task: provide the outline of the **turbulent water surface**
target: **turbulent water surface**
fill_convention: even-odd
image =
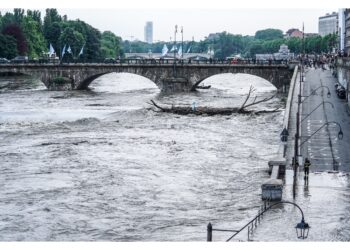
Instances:
[[[0,241],[206,241],[206,225],[210,222],[223,228],[236,228],[241,226],[255,215],[260,205],[261,183],[268,178],[267,161],[273,157],[278,148],[283,112],[259,115],[203,116],[183,116],[154,112],[148,102],[151,98],[164,105],[170,104],[223,107],[238,106],[243,102],[250,85],[254,86],[259,96],[271,95],[275,88],[264,80],[253,76],[225,74],[212,77],[204,82],[213,88],[193,93],[162,96],[155,84],[144,78],[128,74],[108,74],[94,81],[88,91],[71,91],[63,92],[47,91],[42,83],[22,77],[2,77],[0,81]],[[278,97],[267,103],[260,105],[255,109],[279,107],[283,105]],[[214,240],[226,240],[231,234],[214,232]],[[264,234],[257,234],[256,240],[264,240]],[[240,238],[246,241],[246,232]]]

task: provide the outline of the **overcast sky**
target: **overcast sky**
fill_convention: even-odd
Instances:
[[[201,9],[146,9],[141,10],[123,9],[102,9],[94,10],[88,9],[84,10],[74,9],[59,9],[60,14],[67,14],[70,19],[74,19],[78,18],[89,23],[102,31],[109,30],[120,36],[124,39],[129,39],[133,37],[140,40],[144,40],[144,26],[146,21],[153,21],[153,40],[169,41],[170,37],[174,38],[174,25],[183,26],[184,32],[184,40],[191,40],[193,35],[195,40],[201,40],[210,33],[226,31],[235,34],[250,35],[254,35],[257,30],[269,28],[275,28],[280,29],[284,32],[291,28],[297,28],[302,29],[303,21],[305,25],[305,32],[310,33],[318,33],[318,17],[323,15],[327,12],[338,11],[337,9],[255,9],[233,9],[225,10],[213,9],[215,10]],[[180,36],[178,32],[177,39],[178,41]]]

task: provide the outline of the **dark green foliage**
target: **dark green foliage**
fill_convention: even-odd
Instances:
[[[101,53],[103,58],[115,58],[119,56],[121,56],[121,43],[122,39],[119,37],[118,37],[113,33],[109,31],[106,31],[102,33],[101,46]]]
[[[61,33],[61,26],[59,22],[52,22],[49,27],[46,28],[45,36],[47,43],[47,47],[48,49],[48,45],[51,43],[56,52],[59,52],[60,46],[59,40]],[[47,49],[46,50],[47,52]]]
[[[59,76],[59,77],[54,78],[52,81],[53,83],[58,84],[64,84],[69,83],[71,82],[69,78],[67,78]]]
[[[26,39],[21,28],[18,24],[14,23],[13,23],[4,27],[2,34],[6,35],[11,36],[14,38],[15,38],[17,44],[17,48],[19,55],[26,55],[28,49]]]
[[[0,57],[3,58],[11,59],[15,57],[17,54],[17,43],[15,38],[14,37],[0,34]]]

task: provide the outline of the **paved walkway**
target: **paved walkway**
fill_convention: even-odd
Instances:
[[[311,172],[326,171],[336,170],[350,172],[350,115],[347,106],[346,101],[337,97],[334,86],[338,82],[331,74],[331,70],[324,70],[311,68],[306,70],[304,81],[302,84],[302,96],[310,96],[302,98],[301,127],[301,152],[304,158],[308,156],[312,164]],[[287,147],[286,158],[289,165],[287,168],[292,169],[291,162],[294,155],[294,138],[296,126],[296,118],[297,102],[299,90],[299,79],[293,93],[293,103],[291,111],[289,134],[290,134]],[[338,122],[341,126],[344,134],[342,141],[338,139],[339,126],[332,123],[322,129],[309,139],[310,136],[326,123],[333,121]],[[331,98],[326,97],[328,91],[326,87],[330,88]],[[316,90],[316,95],[310,95],[313,90]],[[321,86],[326,86],[318,89]],[[316,110],[315,108],[320,105]]]
[[[305,82],[303,85],[303,96],[309,96],[311,92],[321,86],[325,86],[317,90],[317,95],[312,95],[309,97],[305,97],[302,107],[302,115],[301,119],[305,119],[302,123],[302,135],[301,142],[305,141],[315,132],[327,122],[336,122],[341,125],[344,135],[341,141],[338,137],[339,128],[336,124],[330,123],[329,126],[325,126],[311,138],[301,146],[302,156],[311,158],[312,166],[311,171],[315,172],[320,171],[327,171],[336,170],[350,172],[350,117],[347,109],[345,100],[338,98],[334,87],[337,81],[331,74],[331,70],[324,70],[311,68],[306,71]],[[331,96],[327,97],[327,86],[330,90]],[[313,113],[312,111],[319,105],[320,105]],[[306,116],[312,112],[310,116]]]
[[[322,85],[330,88],[331,97],[327,99],[327,92],[325,88],[317,89],[317,95],[313,95],[306,99],[302,108],[302,119],[323,101],[329,101],[334,105],[334,109],[328,104],[322,105],[311,115],[302,122],[302,136],[310,135],[326,122],[331,121],[339,122],[342,127],[344,134],[343,140],[337,139],[338,127],[334,124],[324,128],[305,144],[302,149],[303,154],[311,158],[312,165],[308,183],[304,179],[304,174],[301,167],[297,174],[296,196],[293,200],[293,171],[290,165],[287,169],[283,194],[283,200],[295,202],[301,207],[305,215],[305,219],[311,226],[309,237],[306,241],[350,241],[350,175],[350,117],[347,111],[345,101],[337,97],[334,86],[336,79],[332,77],[330,70],[312,69],[307,69],[303,86],[303,95],[309,95],[313,90]],[[255,241],[298,241],[294,228],[301,218],[299,210],[288,204],[284,204],[266,213],[260,224],[254,231],[251,239]],[[294,94],[290,125],[290,135],[286,156],[289,164],[294,153],[294,138],[296,123],[297,96],[299,91],[299,84],[297,84]],[[339,164],[339,172],[327,172],[334,169],[334,158]],[[303,141],[307,137],[301,137]],[[322,97],[322,89],[324,93]]]

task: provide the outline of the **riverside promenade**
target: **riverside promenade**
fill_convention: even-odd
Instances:
[[[302,85],[302,96],[307,96],[319,86],[326,86],[330,89],[331,97],[327,98],[327,89],[322,87],[315,92],[318,94],[302,98],[303,102],[301,109],[301,120],[305,118],[301,125],[301,143],[325,123],[334,121],[340,124],[344,135],[341,141],[337,136],[339,129],[337,125],[330,124],[319,131],[300,148],[303,158],[308,157],[311,161],[310,173],[308,183],[304,179],[303,166],[298,169],[297,175],[296,196],[293,200],[293,169],[291,164],[294,153],[294,139],[296,124],[296,113],[299,88],[299,81],[295,86],[291,108],[289,132],[289,136],[286,153],[287,166],[283,190],[283,200],[295,202],[303,209],[307,223],[311,226],[309,236],[305,241],[350,241],[350,179],[349,175],[350,169],[350,116],[348,112],[346,101],[337,97],[334,86],[337,81],[329,70],[310,68],[305,70],[304,81]],[[277,209],[266,215],[251,237],[252,241],[300,241],[295,236],[295,224],[300,221],[300,214],[296,209],[290,206],[282,205]],[[332,102],[334,108],[329,104],[323,104],[310,115],[306,117],[318,104],[324,102]]]

